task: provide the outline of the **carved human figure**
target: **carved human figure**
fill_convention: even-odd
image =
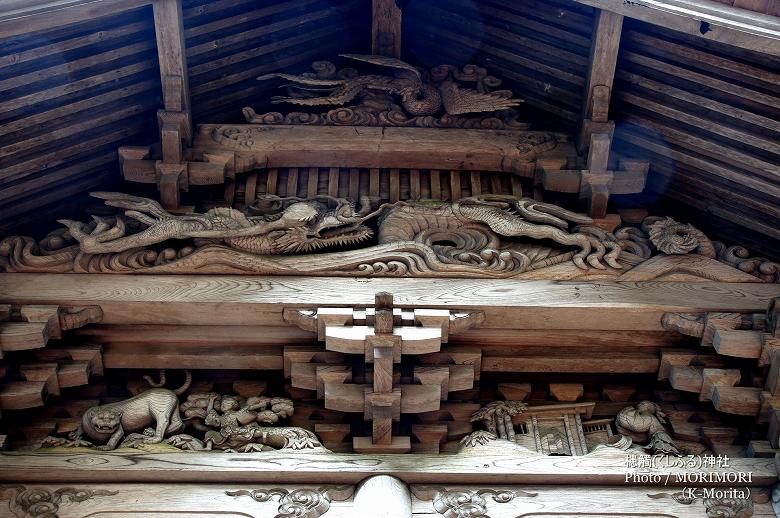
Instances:
[[[678,448],[671,437],[664,428],[666,421],[666,415],[656,403],[649,401],[642,401],[634,407],[626,407],[617,414],[615,422],[618,432],[629,436],[634,440],[640,442],[650,441],[644,448],[660,454],[680,455]]]

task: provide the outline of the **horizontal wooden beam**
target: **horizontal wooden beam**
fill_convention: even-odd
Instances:
[[[629,2],[624,0],[575,0],[576,2],[689,34],[711,40],[780,57],[780,18],[730,6],[710,0],[633,0]]]
[[[46,482],[65,481],[69,483],[106,482],[169,482],[174,479],[178,483],[317,483],[354,484],[372,475],[392,475],[408,483],[517,484],[632,485],[628,476],[637,472],[635,468],[629,468],[623,452],[600,456],[558,457],[539,456],[523,457],[509,455],[497,456],[448,455],[445,463],[439,455],[378,455],[282,453],[270,452],[258,455],[186,452],[152,455],[141,451],[137,454],[90,454],[87,458],[83,453],[65,454],[28,454],[0,453],[0,482]],[[732,458],[728,468],[695,469],[697,477],[711,472],[722,477],[723,482],[708,481],[705,486],[735,486],[724,474],[752,473],[752,480],[738,485],[757,487],[773,485],[778,478],[773,458]],[[660,465],[641,470],[643,474],[657,474],[671,486],[687,486],[674,475],[692,472],[672,463],[667,467]]]
[[[0,3],[0,38],[8,38],[37,31],[59,27],[130,10],[146,5],[152,4],[154,0],[16,0],[7,0]]]
[[[356,306],[373,306],[375,294],[382,291],[393,293],[398,307],[457,309],[478,309],[485,312],[486,320],[482,327],[510,329],[561,329],[662,331],[661,319],[666,312],[721,312],[764,313],[771,299],[780,296],[780,284],[736,283],[590,282],[442,279],[357,279],[345,278],[182,275],[31,274],[0,274],[0,303],[25,304],[99,305],[103,312],[102,324],[251,325],[285,326],[281,309]]]

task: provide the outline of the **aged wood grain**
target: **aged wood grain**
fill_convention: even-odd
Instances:
[[[81,274],[67,275],[45,274],[0,274],[0,302],[22,304],[100,305],[104,313],[103,324],[201,324],[219,311],[221,325],[282,325],[281,307],[372,306],[376,292],[387,291],[394,293],[398,307],[441,308],[477,308],[486,311],[486,327],[524,329],[584,329],[662,331],[661,320],[664,312],[764,312],[771,299],[780,295],[780,285],[753,283],[740,284],[665,282],[579,282],[437,279],[342,279],[307,277],[284,278],[241,276],[152,276]]]
[[[281,454],[272,452],[254,455],[209,453],[135,454],[28,454],[3,452],[0,456],[0,481],[37,482],[98,483],[108,479],[129,482],[169,482],[173,477],[179,483],[321,483],[324,476],[331,484],[354,484],[372,475],[392,475],[408,483],[443,484],[447,483],[476,484],[500,483],[535,484],[626,485],[626,472],[633,472],[626,464],[624,453],[598,456],[562,457],[467,456],[407,455]],[[752,473],[752,481],[745,486],[758,487],[772,485],[778,477],[773,458],[731,458],[730,468],[720,468],[721,473]],[[651,468],[647,472],[670,477],[669,487],[686,485],[675,481],[675,475],[686,471],[677,467]],[[714,486],[729,486],[729,483],[713,483]],[[704,472],[718,470],[704,468]]]

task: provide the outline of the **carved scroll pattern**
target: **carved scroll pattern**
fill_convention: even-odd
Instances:
[[[328,511],[333,500],[344,501],[350,498],[355,490],[353,486],[326,486],[315,489],[296,489],[291,491],[281,488],[250,490],[229,490],[225,492],[228,496],[238,497],[248,496],[257,502],[267,502],[278,498],[279,504],[275,518],[318,518]]]
[[[0,492],[7,490],[15,491],[9,502],[9,508],[15,518],[56,518],[61,505],[86,501],[98,496],[112,496],[118,494],[118,491],[81,489],[69,487],[60,488],[53,491],[45,488],[28,488],[20,485],[18,486],[0,486]]]
[[[488,509],[488,499],[500,504],[508,503],[519,497],[534,497],[538,494],[517,490],[504,490],[482,489],[471,491],[466,490],[458,491],[450,491],[444,488],[422,488],[414,490],[416,496],[422,500],[432,500],[434,510],[446,518],[489,518]]]
[[[708,518],[750,518],[753,514],[754,506],[752,501],[744,498],[702,498]],[[677,492],[672,494],[666,493],[648,494],[647,496],[653,499],[670,498],[683,505],[691,505],[701,499],[687,492]]]

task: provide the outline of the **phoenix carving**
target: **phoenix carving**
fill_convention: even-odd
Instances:
[[[460,115],[470,113],[492,112],[516,107],[522,101],[512,98],[512,92],[507,90],[484,92],[462,87],[456,82],[448,79],[435,83],[426,80],[417,68],[398,59],[376,55],[342,54],[343,57],[390,69],[394,75],[360,74],[344,74],[340,77],[329,77],[329,73],[322,74],[318,77],[311,74],[296,75],[281,73],[274,73],[261,76],[257,80],[282,79],[289,81],[298,91],[295,96],[277,96],[271,99],[275,103],[288,103],[311,107],[344,105],[369,92],[379,92],[400,97],[401,106],[412,116],[423,116],[434,115],[443,109],[449,115]]]

